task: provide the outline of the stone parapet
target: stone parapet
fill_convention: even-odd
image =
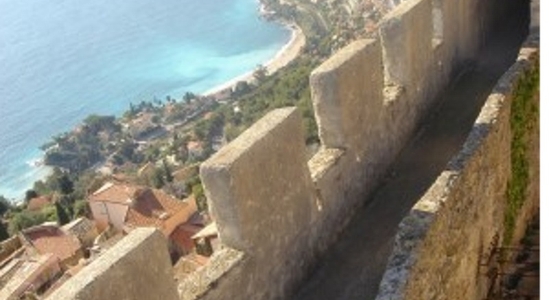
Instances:
[[[311,160],[307,159],[300,114],[296,108],[283,108],[272,111],[200,166],[200,174],[213,218],[216,222],[224,248],[213,256],[209,262],[179,284],[180,299],[286,299],[296,290],[349,220],[358,206],[363,205],[404,145],[408,142],[423,116],[446,86],[456,70],[473,58],[491,28],[490,24],[502,16],[490,10],[502,2],[494,0],[409,0],[403,2],[379,24],[378,38],[355,41],[341,50],[312,72],[310,79],[313,105],[322,146]],[[509,135],[507,93],[491,95],[463,150],[402,223],[392,258],[378,300],[404,298],[430,299],[442,292],[471,287],[472,283],[461,278],[462,274],[469,274],[475,264],[470,255],[485,247],[499,227],[490,227],[501,219],[500,208],[493,202],[504,197],[498,187],[508,179],[508,147]],[[174,299],[178,296],[171,274],[166,244],[155,231],[137,230],[54,293],[50,299]],[[451,256],[457,243],[464,243],[466,256]],[[452,279],[447,265],[459,271],[459,279]],[[502,79],[514,81],[516,69]],[[434,238],[439,235],[447,237],[442,244]],[[433,272],[431,276],[422,277],[427,269]],[[489,211],[489,216],[481,220],[480,215]],[[483,293],[475,288],[471,295]],[[487,176],[488,172],[495,172],[498,176]],[[479,197],[489,197],[487,201],[479,201]]]
[[[206,195],[210,202],[213,217],[216,221],[222,241],[229,246],[255,256],[265,257],[267,253],[272,258],[276,253],[292,246],[303,230],[311,225],[314,204],[314,200],[311,177],[307,165],[305,145],[302,138],[301,117],[296,108],[285,108],[272,111],[201,165],[200,172]],[[273,229],[280,234],[273,234]]]
[[[50,295],[47,300],[77,300],[113,299],[122,300],[145,299],[159,299],[174,300],[179,299],[174,280],[165,237],[157,230],[153,228],[137,228],[108,251],[78,273]]]
[[[377,300],[419,299],[485,299],[490,285],[489,277],[482,275],[481,258],[493,248],[502,244],[505,233],[504,222],[505,213],[508,208],[505,204],[507,200],[506,187],[511,177],[511,138],[512,134],[510,124],[511,106],[520,80],[528,72],[536,67],[538,50],[530,48],[523,48],[517,61],[497,83],[477,119],[462,149],[449,163],[447,167],[399,225],[394,248],[381,284]],[[522,211],[531,211],[533,206],[539,205],[539,194],[532,192],[528,197],[519,216],[528,214]],[[529,191],[539,190],[539,177],[532,176]],[[528,217],[524,216],[518,218],[517,226],[524,227]],[[534,173],[538,165],[534,163],[530,172]]]

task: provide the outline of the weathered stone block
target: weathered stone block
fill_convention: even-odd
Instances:
[[[448,164],[448,169],[443,172],[400,224],[395,240],[394,248],[381,283],[377,300],[417,299],[485,299],[491,284],[489,277],[479,275],[488,272],[487,267],[480,265],[494,247],[500,246],[504,230],[504,219],[506,208],[506,189],[512,175],[511,164],[511,144],[512,136],[510,122],[513,97],[518,82],[534,61],[535,52],[520,52],[525,54],[500,79],[482,109],[462,149]],[[534,192],[526,201],[525,206],[535,207],[539,200]],[[531,181],[531,188],[539,190],[539,182]],[[533,137],[540,132],[534,130],[530,132]],[[526,221],[521,218],[518,223]]]
[[[346,47],[337,53],[312,72],[310,80],[316,119],[319,126],[320,139],[326,148],[352,148],[356,151],[364,148],[365,144],[369,142],[366,137],[369,131],[378,126],[380,113],[383,102],[383,70],[380,45],[376,40],[359,40]]]
[[[399,86],[403,86],[406,93],[410,94],[414,94],[422,89],[424,85],[424,79],[427,75],[427,70],[433,59],[432,42],[433,36],[433,13],[431,1],[417,0],[411,0],[404,2],[384,17],[380,25],[379,34],[381,39],[385,72],[385,79],[388,84],[393,84]]]
[[[47,299],[52,300],[68,300],[73,299],[84,300],[107,299],[127,300],[146,299],[158,299],[175,300],[179,299],[175,283],[173,278],[172,269],[168,253],[167,242],[163,235],[157,230],[153,228],[140,228],[133,231],[103,255],[82,270],[64,284]]]
[[[261,256],[279,251],[288,251],[299,234],[304,232],[310,224],[314,207],[314,200],[312,184],[307,164],[305,145],[303,139],[300,114],[296,108],[283,108],[271,112],[201,165],[200,173],[213,215],[217,223],[221,238],[226,245],[253,255]]]

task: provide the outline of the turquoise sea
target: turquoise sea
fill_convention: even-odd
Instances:
[[[120,1],[96,0],[82,1],[72,0],[39,1],[31,0],[0,0],[0,195],[18,200],[34,182],[47,174],[48,168],[35,166],[42,155],[38,147],[48,141],[50,137],[70,129],[89,114],[120,114],[129,107],[129,103],[143,100],[164,99],[168,95],[179,98],[187,91],[198,93],[204,92],[250,70],[272,58],[291,37],[291,33],[279,24],[266,22],[259,17],[257,0],[166,0],[162,1],[144,0]]]

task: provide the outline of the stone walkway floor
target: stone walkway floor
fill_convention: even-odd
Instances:
[[[291,300],[374,299],[388,259],[398,224],[417,200],[421,197],[454,154],[458,152],[488,95],[499,78],[515,60],[522,41],[527,34],[528,24],[525,11],[520,17],[508,19],[502,28],[496,31],[480,54],[474,67],[465,71],[450,84],[447,90],[438,101],[438,106],[426,119],[414,137],[395,161],[391,172],[392,176],[385,181],[370,198],[365,201],[366,205],[359,210],[334,246],[330,248],[312,274]]]

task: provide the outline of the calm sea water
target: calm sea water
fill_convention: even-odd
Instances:
[[[0,0],[0,194],[12,198],[20,198],[33,182],[48,173],[47,168],[32,166],[42,155],[38,147],[54,135],[70,129],[89,114],[120,114],[129,107],[129,103],[156,98],[163,99],[167,96],[179,97],[186,91],[201,93],[251,69],[268,60],[290,39],[291,33],[279,25],[265,22],[258,17],[256,0],[136,0],[126,1],[92,0],[88,1],[70,0],[40,1],[30,0]]]

